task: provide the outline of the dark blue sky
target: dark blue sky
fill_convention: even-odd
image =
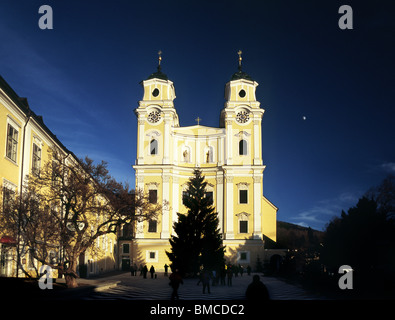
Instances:
[[[278,219],[322,230],[332,217],[353,206],[370,187],[378,185],[387,174],[395,172],[395,62],[395,9],[393,1],[247,1],[71,1],[17,1],[3,0],[0,5],[0,73],[20,96],[28,97],[31,108],[43,116],[46,124],[70,150],[80,157],[87,155],[97,161],[108,160],[111,174],[119,180],[134,183],[134,173],[131,167],[136,157],[136,119],[133,113],[143,95],[139,82],[156,70],[158,49],[163,51],[162,70],[174,82],[177,97],[175,103],[181,126],[193,125],[197,116],[203,119],[201,125],[218,127],[220,112],[224,105],[224,87],[237,68],[237,50],[243,50],[243,70],[258,82],[257,97],[265,111],[263,122],[263,159],[267,167],[264,173],[264,195],[279,208]],[[339,7],[344,4],[352,5],[354,30],[342,30],[338,27]],[[39,17],[38,8],[45,4],[51,5],[53,12],[53,30],[41,30],[38,25]]]

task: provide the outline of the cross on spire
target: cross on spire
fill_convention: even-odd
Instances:
[[[202,119],[198,117],[194,120],[197,121],[198,126],[199,124]]]
[[[157,68],[159,73],[161,70],[161,64],[162,56],[161,58],[162,52],[160,49],[158,52],[158,66]]]
[[[242,63],[242,59],[241,54],[242,56],[242,52],[240,49],[237,53],[239,56],[239,60],[238,58],[239,62],[239,67],[238,67],[241,72]]]

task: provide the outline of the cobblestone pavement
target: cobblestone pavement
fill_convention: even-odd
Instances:
[[[158,274],[157,279],[151,279],[149,274],[145,280],[142,276],[131,276],[130,273],[125,273],[106,278],[107,281],[113,281],[118,283],[102,290],[93,292],[82,298],[88,300],[170,300],[172,290],[169,284],[169,279],[162,274]],[[232,286],[222,285],[210,286],[211,293],[202,294],[202,285],[197,285],[198,279],[184,279],[184,284],[179,287],[179,295],[181,300],[245,300],[245,292],[248,286],[252,281],[252,276],[244,275],[241,277],[233,277],[233,282]],[[326,298],[314,295],[299,287],[285,282],[273,277],[261,277],[261,281],[267,286],[271,300],[322,300]]]

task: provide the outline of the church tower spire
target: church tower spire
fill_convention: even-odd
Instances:
[[[173,82],[169,80],[166,74],[161,71],[162,51],[158,51],[158,62],[157,71],[153,73],[145,80],[141,81],[144,91],[143,97],[139,104],[138,108],[134,110],[137,117],[139,126],[138,133],[139,140],[138,143],[138,152],[136,164],[156,164],[161,163],[165,164],[169,163],[169,154],[170,150],[169,143],[170,127],[179,127],[179,121],[177,113],[174,107],[174,100],[176,97]],[[153,157],[144,157],[144,153],[147,149],[145,140],[149,138],[153,140],[154,135],[157,142],[155,149],[155,153],[149,154]]]
[[[163,51],[159,50],[158,55],[158,62],[157,71],[151,74],[147,79],[147,80],[156,78],[159,79],[165,80],[169,80],[166,74],[164,74],[161,70],[162,52]]]
[[[247,73],[242,70],[242,50],[237,51],[238,57],[238,71],[232,75],[231,79],[225,86],[225,106],[221,113],[220,122],[220,127],[225,128],[228,135],[227,140],[229,144],[226,156],[227,164],[232,165],[238,164],[242,162],[245,164],[262,165],[261,147],[261,121],[264,110],[260,107],[260,103],[256,99],[256,90],[258,83],[251,78]],[[239,137],[240,143],[244,143],[250,146],[248,153],[249,157],[245,157],[239,158],[233,147],[234,130],[245,138]],[[245,152],[246,147],[241,151]]]
[[[240,50],[238,51],[239,59],[239,67],[238,68],[240,72],[242,69],[242,59],[241,54],[242,56],[242,51]]]
[[[161,62],[162,58],[161,56],[162,52],[163,51],[159,50],[158,55],[158,68],[157,66],[158,70],[159,72],[161,69]]]
[[[231,80],[245,79],[247,80],[254,81],[247,73],[242,71],[242,51],[240,50],[236,53],[239,55],[238,62],[238,71],[232,75]]]

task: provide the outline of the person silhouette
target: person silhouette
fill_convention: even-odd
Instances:
[[[269,300],[269,295],[268,291],[266,287],[260,280],[260,279],[259,275],[255,275],[254,274],[252,283],[248,285],[246,292],[246,296],[247,300],[254,301],[256,302],[259,301]]]
[[[147,277],[148,269],[146,265],[145,264],[142,270],[144,279],[148,278]]]
[[[201,275],[201,281],[203,285],[203,294],[205,294],[205,290],[207,287],[209,295],[211,293],[210,290],[210,282],[211,276],[209,271],[208,270],[204,270]]]
[[[151,279],[153,279],[155,271],[155,269],[153,265],[152,264],[149,271],[151,274]]]
[[[173,289],[171,297],[171,300],[175,300],[175,299],[179,300],[178,289],[180,284],[183,284],[183,281],[178,269],[176,269],[169,277],[170,282],[169,284]]]

